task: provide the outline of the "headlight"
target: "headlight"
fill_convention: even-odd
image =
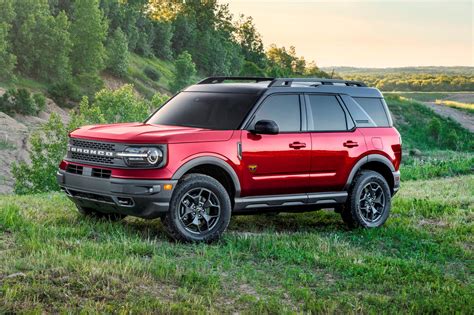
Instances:
[[[128,147],[122,152],[117,153],[117,156],[122,157],[128,166],[137,167],[151,167],[159,165],[163,160],[163,152],[161,149],[154,147]]]

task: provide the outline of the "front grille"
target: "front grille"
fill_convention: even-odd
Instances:
[[[72,197],[83,199],[85,199],[95,201],[106,203],[115,204],[114,200],[111,197],[92,193],[89,193],[68,189],[68,191]]]
[[[74,138],[71,138],[71,143],[74,147],[75,146],[88,149],[92,149],[108,151],[114,151],[115,149],[115,144],[111,143],[107,143],[92,141],[82,140]]]
[[[111,170],[102,169],[98,168],[93,168],[92,171],[91,175],[94,177],[103,178],[110,178],[111,176]]]
[[[81,175],[83,174],[83,166],[76,165],[72,164],[69,164],[67,167],[66,171],[69,173]]]
[[[113,157],[103,156],[92,155],[75,152],[71,152],[71,158],[77,160],[85,161],[89,162],[107,164],[113,164],[114,162],[114,158]]]

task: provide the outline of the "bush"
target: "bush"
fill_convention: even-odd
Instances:
[[[15,180],[14,191],[18,194],[26,194],[37,193],[45,191],[59,190],[55,176],[59,162],[64,156],[66,152],[67,138],[67,130],[57,114],[53,113],[47,123],[38,131],[32,134],[30,139],[31,147],[30,157],[31,161],[30,165],[23,162],[13,164],[12,169],[12,173]]]
[[[436,118],[432,118],[428,126],[428,130],[429,134],[434,140],[439,141],[440,136],[441,132],[441,124],[440,120]]]
[[[40,111],[45,109],[46,101],[45,97],[41,94],[36,94],[32,96],[29,91],[23,88],[18,89],[10,89],[4,94],[0,100],[0,111],[2,111],[9,115],[16,113],[20,114],[29,115],[37,115]]]
[[[161,77],[161,74],[156,70],[155,69],[150,67],[146,67],[144,70],[144,73],[146,76],[154,81],[159,81]]]
[[[79,88],[75,84],[70,81],[64,82],[52,85],[48,91],[51,98],[60,106],[64,107],[68,105],[71,100],[76,102],[80,100],[79,95],[80,95]]]

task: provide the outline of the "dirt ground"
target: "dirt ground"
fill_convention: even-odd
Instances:
[[[450,118],[456,121],[460,124],[465,128],[474,133],[474,115],[468,113],[457,109],[446,106],[439,105],[432,102],[424,102],[424,104],[432,109],[436,113],[441,116]]]

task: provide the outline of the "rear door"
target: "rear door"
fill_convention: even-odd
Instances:
[[[273,94],[266,98],[256,112],[248,128],[242,132],[242,156],[243,172],[242,196],[261,195],[291,194],[308,192],[309,184],[309,175],[311,152],[311,135],[302,131],[306,124],[305,114],[303,110],[302,97],[298,94]],[[279,134],[273,135],[262,135],[252,133],[255,123],[260,120],[274,120],[279,127]]]
[[[363,135],[355,126],[348,112],[337,95],[323,94],[306,94],[305,99],[308,121],[308,129],[311,135],[312,149],[310,175],[310,188],[312,192],[327,191],[338,191],[343,189],[352,167],[360,157],[366,150],[365,140]]]

